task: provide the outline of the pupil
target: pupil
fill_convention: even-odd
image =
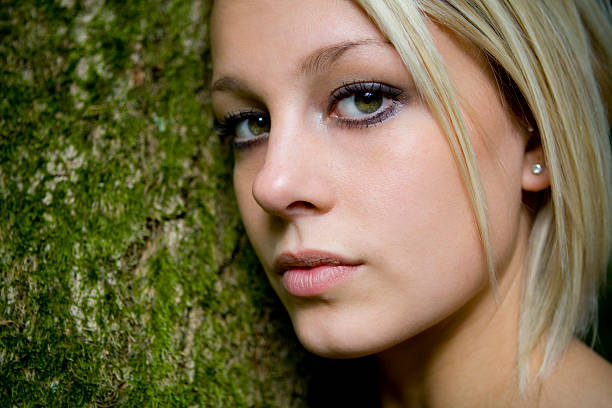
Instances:
[[[381,92],[371,92],[363,92],[359,94],[355,95],[355,104],[359,111],[363,113],[372,113],[377,111],[382,105],[383,100]]]
[[[255,118],[249,119],[248,123],[248,127],[251,133],[256,136],[269,131],[269,122],[265,116],[258,116]]]
[[[372,100],[374,96],[373,93],[369,92],[365,92],[363,95],[363,102],[367,104],[371,103]]]

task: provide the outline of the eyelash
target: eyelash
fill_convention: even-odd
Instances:
[[[336,116],[336,120],[341,127],[354,128],[365,128],[376,125],[382,122],[397,113],[398,109],[401,105],[401,100],[403,93],[401,90],[385,84],[376,82],[366,82],[356,81],[354,82],[346,83],[332,92],[331,99],[326,112],[332,112],[339,102],[344,99],[360,93],[369,92],[380,92],[383,97],[390,99],[391,105],[387,108],[361,119],[344,119]]]
[[[256,117],[262,115],[268,115],[264,112],[255,110],[246,110],[227,114],[221,121],[215,119],[214,128],[215,131],[222,140],[233,139],[233,143],[236,148],[247,147],[260,141],[263,138],[256,138],[245,141],[237,142],[235,136],[236,126],[244,120]]]
[[[376,125],[382,122],[395,114],[402,105],[401,99],[404,91],[382,83],[357,81],[346,83],[332,92],[327,109],[328,114],[332,112],[340,101],[362,92],[380,92],[383,97],[387,98],[391,101],[390,106],[380,111],[361,119],[347,119],[340,117],[336,117],[335,119],[339,126],[349,128],[365,128]],[[236,127],[244,120],[254,118],[263,115],[268,115],[267,112],[256,110],[246,110],[227,114],[222,120],[215,120],[214,128],[216,133],[223,139],[234,138],[233,143],[236,148],[245,148],[257,144],[263,140],[263,136],[238,142],[235,138]]]

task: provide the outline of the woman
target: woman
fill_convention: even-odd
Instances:
[[[312,353],[334,358],[376,355],[382,380],[382,406],[472,407],[509,406],[612,406],[612,367],[575,338],[592,324],[598,287],[605,272],[610,246],[610,149],[605,104],[610,102],[609,64],[611,57],[609,16],[596,1],[348,1],[288,1],[218,0],[213,8],[213,104],[220,134],[232,140],[235,148],[234,182],[237,200],[248,236],[272,284],[289,313],[299,339]]]

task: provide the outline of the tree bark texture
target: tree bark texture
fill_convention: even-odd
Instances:
[[[208,29],[210,1],[170,0],[142,1],[65,0],[61,1],[3,1],[0,10],[0,380],[0,406],[168,406],[217,407],[256,406],[303,407],[306,375],[298,370],[304,353],[295,339],[288,320],[250,250],[239,221],[231,187],[231,155],[213,134],[208,88],[210,67]]]

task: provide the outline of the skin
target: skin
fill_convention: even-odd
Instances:
[[[608,365],[576,341],[565,358],[545,386],[521,401],[516,394],[515,373],[521,274],[532,219],[522,200],[525,191],[537,192],[548,187],[548,173],[533,175],[531,165],[544,162],[539,146],[527,148],[531,136],[522,120],[512,116],[479,52],[438,25],[428,27],[451,78],[470,133],[486,193],[494,260],[498,277],[497,302],[488,283],[488,271],[470,201],[446,139],[437,122],[417,94],[410,75],[395,51],[359,7],[351,2],[306,1],[216,0],[212,20],[214,74],[213,105],[218,120],[238,111],[255,111],[270,115],[271,130],[249,147],[236,149],[234,183],[239,207],[249,238],[273,286],[288,311],[299,339],[308,350],[326,357],[352,357],[377,354],[384,385],[382,398],[384,406],[527,406],[533,404],[560,406],[555,396],[571,381],[563,374],[580,367],[586,370],[598,369],[612,379]],[[288,292],[273,269],[274,260],[282,251],[326,250],[363,263],[355,273],[323,293],[312,297],[297,297]],[[392,113],[382,121],[357,127],[344,121],[351,100],[334,105],[329,99],[335,90],[355,81],[387,84],[402,92]],[[347,43],[354,44],[339,53],[330,52]],[[332,60],[319,57],[332,54]]]

